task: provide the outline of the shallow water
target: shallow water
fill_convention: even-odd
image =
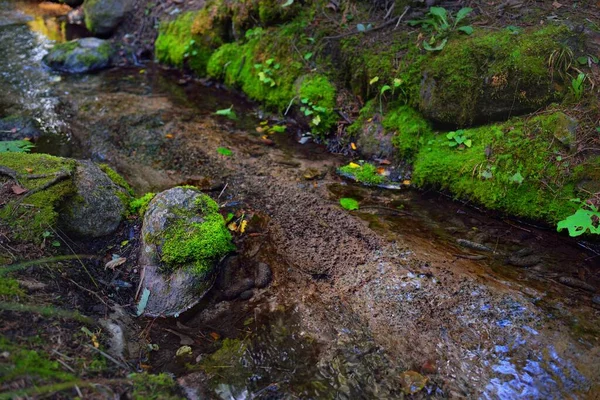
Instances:
[[[590,293],[561,284],[559,278],[576,276],[598,287],[597,267],[600,262],[596,244],[579,242],[556,234],[551,230],[487,214],[436,193],[412,190],[390,191],[363,188],[339,179],[328,183],[331,200],[351,196],[361,201],[361,208],[356,214],[383,237],[405,243],[398,256],[408,259],[414,252],[427,259],[429,253],[452,260],[467,260],[461,267],[484,283],[467,295],[471,300],[454,308],[457,324],[468,326],[463,337],[465,366],[451,371],[473,381],[478,379],[478,370],[469,371],[474,362],[496,374],[482,385],[481,398],[585,398],[595,383],[586,378],[592,366],[580,365],[559,355],[572,348],[574,355],[583,350],[598,351],[598,310],[593,308]],[[189,160],[173,159],[165,144],[177,139],[178,129],[192,129],[200,121],[213,118],[214,111],[235,105],[238,121],[219,120],[216,135],[225,135],[239,148],[262,135],[255,130],[263,116],[254,106],[234,94],[193,81],[150,64],[143,67],[115,69],[92,75],[66,76],[49,72],[40,61],[53,40],[71,39],[73,30],[55,12],[39,8],[33,3],[0,1],[0,118],[17,115],[35,119],[44,135],[36,141],[36,151],[113,162],[113,145],[137,163],[128,170],[123,164],[120,169],[139,191],[164,189],[178,180],[163,176],[139,177],[156,170],[181,167],[187,178],[194,173]],[[380,346],[352,310],[332,307],[314,299],[303,302],[290,300],[284,305],[266,307],[272,299],[264,299],[253,305],[255,312],[238,305],[220,330],[233,340],[219,352],[217,344],[205,342],[194,355],[198,365],[212,377],[205,383],[212,395],[224,399],[273,398],[397,398],[402,396],[401,373],[420,367],[403,363]],[[389,302],[390,308],[411,305],[443,283],[423,272],[393,275],[383,263],[376,278],[364,285],[364,302]],[[300,145],[297,140],[302,130],[294,127],[290,133],[272,137],[289,164],[336,159],[314,143]],[[190,368],[173,362],[170,351],[179,348],[177,337],[155,334],[163,353],[152,357],[155,369],[182,373]],[[307,333],[301,315],[324,312],[328,310],[327,335],[318,336]],[[487,334],[478,324],[482,321],[505,333],[505,340],[477,347],[475,341]],[[443,381],[432,372],[432,378],[416,396],[446,397],[454,395],[442,392]],[[507,298],[498,304],[489,302],[486,286],[521,292],[522,299]],[[571,326],[567,335],[552,336],[535,328],[551,320]],[[99,116],[115,116],[114,126],[97,126],[83,115],[91,109]],[[198,316],[189,316],[185,323],[209,336],[214,327],[206,327]],[[530,267],[517,267],[511,259],[517,253],[540,259]],[[458,239],[487,246],[486,252],[458,245]],[[85,141],[72,132],[83,130],[81,125],[91,132]],[[534,304],[540,312],[533,315],[523,302]],[[184,125],[169,125],[175,113]],[[438,333],[442,343],[447,339],[445,331]],[[148,169],[136,169],[143,163]],[[303,182],[298,185],[320,185]]]

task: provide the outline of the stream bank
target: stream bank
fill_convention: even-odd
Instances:
[[[187,393],[206,393],[210,397],[399,398],[412,392],[411,380],[417,380],[415,397],[452,397],[517,398],[524,393],[532,398],[592,397],[598,392],[598,312],[592,301],[593,294],[561,283],[560,277],[587,281],[598,288],[596,254],[578,248],[578,243],[544,230],[510,221],[504,222],[436,194],[406,190],[392,192],[361,188],[339,178],[333,171],[346,161],[314,143],[298,144],[304,130],[294,124],[265,114],[235,95],[148,63],[142,68],[120,68],[95,74],[48,79],[50,98],[61,104],[60,118],[69,135],[56,134],[66,146],[47,147],[49,153],[67,151],[73,156],[111,164],[141,194],[186,184],[202,187],[234,215],[251,215],[246,233],[237,232],[237,270],[250,275],[259,263],[268,264],[274,273],[271,286],[253,291],[251,299],[225,299],[219,286],[205,298],[199,309],[176,320],[135,320],[133,332],[141,332],[142,342],[126,361],[136,367],[175,373]],[[111,239],[75,242],[68,238],[63,242],[79,250],[110,257],[117,252],[129,260],[114,271],[104,269],[103,262],[85,263],[102,288],[98,291],[85,276],[73,275],[74,265],[62,265],[69,278],[100,295],[111,306],[105,307],[94,295],[82,290],[87,301],[58,302],[94,316],[106,316],[120,305],[133,314],[133,288],[115,289],[115,282],[138,283],[139,218],[132,217]],[[287,134],[271,134],[267,143],[256,129],[262,123],[287,126]],[[336,204],[341,196],[359,198],[362,208],[350,214]],[[536,265],[516,267],[507,262],[516,253],[521,260],[532,255],[540,258]],[[234,122],[213,113],[233,105],[240,119]],[[28,314],[3,311],[3,318],[13,323]],[[63,276],[50,273],[38,280],[62,283]],[[104,350],[110,337],[104,329],[97,332]],[[5,334],[17,339],[19,328],[9,327]],[[458,246],[467,242],[483,245],[478,250]],[[124,373],[112,365],[104,368],[115,376]],[[182,346],[190,346],[191,354],[175,355]],[[41,292],[50,297],[59,283]],[[230,156],[219,153],[220,147],[230,149]],[[85,335],[72,343],[92,340]]]

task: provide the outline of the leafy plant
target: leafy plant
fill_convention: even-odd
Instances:
[[[556,71],[559,76],[564,80],[574,61],[574,56],[573,52],[569,46],[565,45],[561,45],[558,49],[554,50],[550,55],[548,60],[548,64],[552,77]]]
[[[448,144],[451,147],[456,147],[461,150],[466,147],[470,148],[472,145],[472,140],[467,138],[464,130],[459,130],[455,131],[449,132],[446,136],[449,141]]]
[[[579,73],[577,77],[578,78],[573,78],[571,82],[571,89],[576,99],[579,100],[582,98],[584,90],[584,84],[586,79],[586,75],[583,73]]]
[[[580,203],[581,205],[579,209],[573,214],[569,216],[564,220],[560,221],[557,226],[557,231],[567,229],[570,236],[573,237],[580,236],[588,231],[594,234],[600,234],[600,213],[597,207],[592,204],[583,202],[579,199],[571,199],[572,202]]]
[[[524,179],[520,172],[517,172],[509,178],[512,183],[519,184],[519,185],[523,183]]]
[[[350,211],[359,209],[359,205],[358,201],[352,198],[341,198],[340,201],[340,205],[345,209]]]
[[[185,49],[184,58],[188,58],[191,54],[191,56],[195,56],[199,53],[198,52],[195,48],[196,41],[193,39],[191,39],[187,45],[186,44]]]
[[[237,116],[234,110],[233,109],[233,104],[232,106],[226,109],[217,110],[215,113],[217,115],[224,116],[232,120],[237,120]]]
[[[321,115],[327,112],[326,108],[315,104],[307,98],[302,98],[301,101],[302,105],[299,110],[307,117],[312,116],[311,123],[312,125],[317,126],[321,123]]]
[[[230,156],[234,153],[229,149],[224,147],[219,147],[216,152],[224,156]]]
[[[15,140],[13,141],[0,141],[0,153],[11,152],[25,153],[29,153],[34,146],[32,143],[26,140]]]
[[[432,35],[429,40],[423,42],[423,48],[428,51],[441,51],[446,45],[449,35],[455,31],[459,31],[471,36],[473,29],[470,25],[459,25],[474,9],[467,7],[461,9],[453,16],[447,12],[446,8],[440,7],[430,7],[427,18],[419,20],[412,20],[407,23],[412,26],[420,25],[426,29],[432,31]]]
[[[403,81],[396,77],[393,81],[392,85],[385,84],[380,88],[379,95],[380,114],[383,114],[382,100],[385,93],[391,91],[393,96],[396,89],[400,88],[400,89],[405,95],[406,93],[401,87]],[[379,77],[377,76],[370,80],[370,86],[379,81]]]
[[[258,72],[259,80],[263,83],[272,87],[276,86],[277,84],[274,78],[274,70],[278,70],[282,67],[280,64],[275,62],[275,61],[272,57],[264,62],[264,64],[255,64],[254,67]]]

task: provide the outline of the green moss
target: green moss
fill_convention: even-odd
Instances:
[[[563,26],[551,26],[515,35],[507,30],[492,33],[479,30],[472,36],[461,35],[451,39],[443,50],[436,54],[429,54],[418,61],[421,67],[417,70],[412,68],[412,75],[409,79],[413,89],[412,104],[418,107],[429,118],[445,123],[460,125],[467,125],[478,121],[484,117],[498,119],[504,118],[514,110],[534,110],[564,95],[565,91],[559,82],[553,82],[552,75],[548,65],[548,59],[554,50],[558,50],[569,35],[568,29]],[[415,96],[417,88],[420,92]]]
[[[147,209],[149,203],[156,195],[156,193],[146,193],[145,195],[139,198],[132,200],[129,204],[129,210],[130,214],[137,214],[142,217],[143,217]]]
[[[63,371],[63,367],[56,361],[49,360],[46,356],[35,350],[26,349],[9,342],[4,338],[0,336],[0,352],[8,354],[8,359],[5,358],[0,365],[0,383],[6,383],[21,378],[26,378],[30,380],[34,380],[36,384],[41,384],[49,382],[63,381],[71,381],[77,379],[71,374]]]
[[[234,368],[239,365],[248,349],[248,342],[243,340],[226,338],[222,342],[221,348],[208,357],[204,358],[201,362],[202,369],[209,374],[219,374],[224,365]]]
[[[311,103],[320,108],[315,110],[315,114],[319,116],[320,122],[317,124],[311,123],[311,128],[313,132],[321,135],[329,133],[331,129],[336,123],[338,119],[334,110],[336,103],[336,90],[327,77],[317,74],[305,76],[301,78],[298,93],[299,99],[306,99]]]
[[[395,133],[392,139],[392,143],[398,151],[398,154],[402,159],[411,160],[418,149],[419,145],[419,140],[426,134],[431,132],[430,124],[417,112],[409,106],[402,106],[393,109],[384,116],[382,124],[387,131]]]
[[[578,196],[577,183],[589,168],[573,170],[569,162],[558,156],[565,153],[565,146],[553,138],[565,117],[561,112],[529,118],[515,118],[505,123],[464,130],[463,135],[472,140],[472,147],[461,150],[450,146],[445,134],[426,133],[420,142],[421,148],[415,159],[413,175],[413,182],[419,185],[432,184],[450,191],[459,197],[469,198],[490,209],[499,210],[518,216],[554,223],[573,213],[576,206],[568,200]],[[524,179],[519,185],[519,175]]]
[[[9,278],[5,276],[0,276],[0,296],[23,296],[24,294],[23,290],[19,286],[18,281],[12,278]]]
[[[184,398],[177,394],[177,385],[171,376],[166,373],[157,374],[141,373],[135,373],[128,376],[133,381],[133,389],[132,398],[135,400],[156,400],[160,399],[171,400],[178,400]]]
[[[206,195],[201,195],[196,203],[197,210],[202,216],[202,222],[191,222],[184,216],[171,224],[164,233],[164,242],[162,246],[162,260],[165,265],[165,271],[171,271],[184,266],[191,265],[191,271],[196,274],[203,275],[210,271],[217,260],[234,249],[231,239],[231,235],[226,226],[223,218],[218,211],[218,204]]]
[[[114,183],[127,191],[130,196],[136,195],[130,185],[126,182],[124,178],[106,164],[100,164],[99,166],[102,171],[107,174],[107,175],[112,181]]]
[[[0,210],[0,217],[12,227],[15,238],[38,243],[42,242],[42,233],[55,225],[58,217],[57,207],[67,198],[75,194],[75,188],[71,179],[65,179],[44,190],[29,196],[22,204],[10,203]],[[42,154],[0,153],[0,165],[13,169],[19,174],[19,181],[24,188],[32,190],[54,179],[54,174],[62,170],[73,172],[76,164],[74,160],[66,159]],[[40,175],[48,174],[48,176],[40,179],[27,179],[28,171],[33,174]]]
[[[357,167],[356,165],[349,164],[340,168],[339,167],[339,171],[344,174],[348,175],[354,178],[358,181],[366,184],[375,185],[381,184],[385,179],[382,175],[377,174],[377,169],[373,164],[365,163]]]

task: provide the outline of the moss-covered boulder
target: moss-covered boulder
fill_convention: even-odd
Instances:
[[[126,13],[130,11],[133,4],[133,0],[85,0],[83,4],[83,8],[85,15],[85,24],[87,29],[94,34],[99,36],[106,37],[110,35],[115,30],[125,17]]]
[[[62,202],[58,223],[64,230],[78,236],[87,237],[99,237],[111,234],[117,229],[127,211],[130,193],[122,185],[128,185],[114,180],[97,165],[90,161],[78,161],[72,177],[75,188],[74,195]]]
[[[43,62],[51,68],[61,72],[72,73],[85,73],[99,70],[110,67],[113,53],[113,48],[110,42],[95,38],[86,38],[58,44],[51,49],[48,54],[44,56]]]
[[[566,90],[560,77],[562,72],[563,65],[549,63],[553,52],[560,52],[572,35],[565,26],[552,26],[541,29],[516,34],[508,30],[491,33],[479,32],[470,37],[464,36],[452,39],[441,52],[422,57],[419,62],[420,68],[418,77],[413,77],[413,86],[417,85],[419,93],[413,93],[413,100],[426,118],[445,124],[460,126],[503,120],[511,116],[521,115],[538,109],[560,98],[565,94]]]
[[[141,236],[143,241],[139,263],[145,269],[142,287],[147,294],[141,297],[143,313],[147,316],[176,316],[197,304],[211,287],[216,266],[221,258],[233,249],[230,234],[216,202],[196,189],[185,187],[177,187],[158,194],[150,202],[144,217]]]
[[[0,207],[0,218],[13,228],[14,237],[25,241],[42,242],[44,231],[51,231],[59,226],[69,233],[91,237],[103,236],[114,232],[121,221],[129,201],[127,189],[122,187],[92,162],[56,157],[43,154],[0,153],[0,167],[4,167],[4,173],[0,174],[0,183],[14,186],[14,177],[8,176],[14,172],[18,183],[16,189],[17,194]]]

